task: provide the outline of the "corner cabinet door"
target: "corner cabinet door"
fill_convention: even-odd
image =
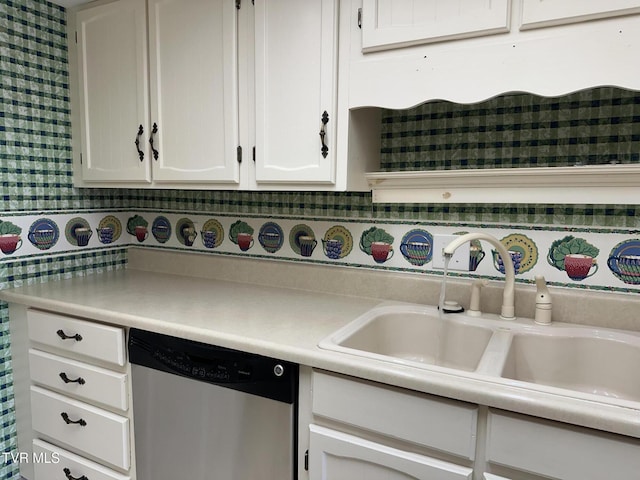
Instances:
[[[148,149],[146,143],[149,131],[148,84],[146,6],[145,0],[122,0],[81,11],[77,15],[77,47],[81,112],[82,177],[84,181],[113,182],[141,181],[150,182],[150,166]],[[135,145],[137,139],[143,156],[139,156]],[[140,127],[143,132],[138,136]]]
[[[407,480],[411,479],[426,480],[471,480],[473,472],[470,468],[460,466],[425,456],[392,448],[340,432],[315,425],[310,425],[310,447],[309,480]]]
[[[617,16],[640,13],[640,0],[593,0],[586,2],[569,2],[561,0],[522,0],[522,30],[557,25],[580,22]]]
[[[239,183],[239,168],[235,154],[238,143],[237,57],[237,27],[235,3],[231,0],[149,0],[149,49],[150,61],[152,122],[158,130],[153,134],[154,149],[153,170],[154,182]]]
[[[256,183],[309,183],[330,184],[335,182],[337,43],[338,0],[255,0],[256,177]],[[323,124],[323,115],[326,110],[327,123]],[[327,148],[323,153],[323,141]],[[324,141],[320,134],[324,130]]]
[[[510,24],[510,0],[363,0],[362,19],[362,51],[367,52],[435,42],[508,32]]]

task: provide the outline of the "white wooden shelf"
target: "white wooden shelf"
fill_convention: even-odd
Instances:
[[[553,204],[640,204],[640,165],[619,165],[487,169],[390,172],[367,173],[366,177],[372,192],[373,203],[492,203],[506,204],[510,203]]]

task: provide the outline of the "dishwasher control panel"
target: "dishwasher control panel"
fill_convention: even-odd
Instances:
[[[130,329],[128,345],[130,363],[229,388],[270,398],[292,404],[297,396],[298,374],[298,365],[277,359],[166,335],[137,329]]]

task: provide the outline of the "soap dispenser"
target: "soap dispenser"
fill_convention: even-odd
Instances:
[[[552,314],[552,299],[547,287],[546,281],[543,276],[536,276],[535,279],[537,291],[536,293],[535,316],[534,320],[536,324],[547,325],[551,324]]]

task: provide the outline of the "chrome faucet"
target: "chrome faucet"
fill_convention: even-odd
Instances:
[[[445,257],[451,258],[454,254],[455,250],[465,243],[474,240],[484,240],[490,243],[496,248],[502,259],[505,271],[505,283],[500,317],[505,320],[515,320],[515,271],[511,256],[502,243],[493,236],[483,233],[468,233],[457,238],[444,248],[443,253]]]

